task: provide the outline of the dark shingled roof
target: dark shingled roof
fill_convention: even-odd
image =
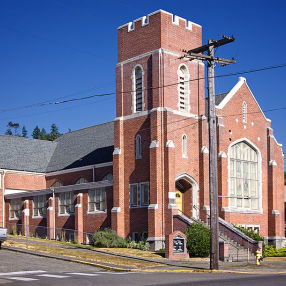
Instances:
[[[216,106],[220,104],[227,95],[230,92],[227,92],[223,93],[215,95],[215,104]],[[208,98],[206,98],[205,105],[205,111],[207,117],[208,115]]]
[[[35,172],[45,172],[46,169],[50,161],[52,155],[57,145],[55,142],[25,138],[21,137],[15,136],[0,135],[0,168],[14,170],[28,171]]]
[[[56,140],[57,146],[47,168],[47,172],[55,171],[89,165],[112,161],[112,156],[114,140],[114,122],[108,122],[106,123],[89,127],[64,134]]]
[[[113,122],[110,122],[98,125],[67,133],[61,136],[56,140],[52,142],[48,141],[12,136],[0,135],[0,168],[14,170],[37,172],[49,172],[66,169],[84,166],[112,161],[113,144],[114,140],[113,135]]]

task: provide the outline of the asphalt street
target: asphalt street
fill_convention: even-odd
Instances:
[[[219,273],[155,273],[145,272],[141,273],[137,272],[107,272],[95,267],[91,266],[34,256],[26,254],[12,252],[5,250],[0,250],[0,285],[61,285],[59,286],[72,285],[146,285],[215,285],[252,285],[250,286],[282,285],[286,285],[286,275],[261,275],[241,274]]]

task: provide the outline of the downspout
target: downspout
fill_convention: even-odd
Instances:
[[[56,239],[56,233],[55,218],[55,193],[54,188],[52,188],[53,202],[53,238]]]
[[[7,171],[3,170],[2,181],[2,226],[4,229],[5,225],[5,204],[4,195],[5,191],[4,182],[6,172]]]
[[[93,182],[95,182],[95,165],[93,165]]]

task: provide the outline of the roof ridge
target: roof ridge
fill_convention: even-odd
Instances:
[[[27,137],[25,137],[13,135],[0,134],[0,137],[11,138],[11,139],[20,140],[27,140],[46,142],[55,143],[55,141],[46,140],[38,139]]]
[[[112,123],[115,121],[109,121],[107,122],[101,123],[96,125],[92,125],[87,127],[82,128],[67,132],[63,134],[55,140],[57,142],[58,139],[65,135],[69,134],[83,130],[90,128],[99,126]]]

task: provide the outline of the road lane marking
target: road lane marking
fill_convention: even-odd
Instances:
[[[65,276],[50,274],[40,274],[42,275],[36,275],[40,277],[57,278],[67,278],[71,276]]]
[[[31,278],[23,277],[22,277],[11,277],[7,278],[10,279],[20,281],[35,281],[40,279]]]
[[[85,273],[66,273],[69,275],[74,275],[89,276],[98,276],[99,274]]]
[[[0,273],[0,276],[5,276],[18,275],[35,274],[44,273],[47,271],[38,270],[36,271],[24,271],[14,272]]]
[[[114,272],[112,273],[108,273],[114,275],[118,275],[131,274],[128,272]]]

